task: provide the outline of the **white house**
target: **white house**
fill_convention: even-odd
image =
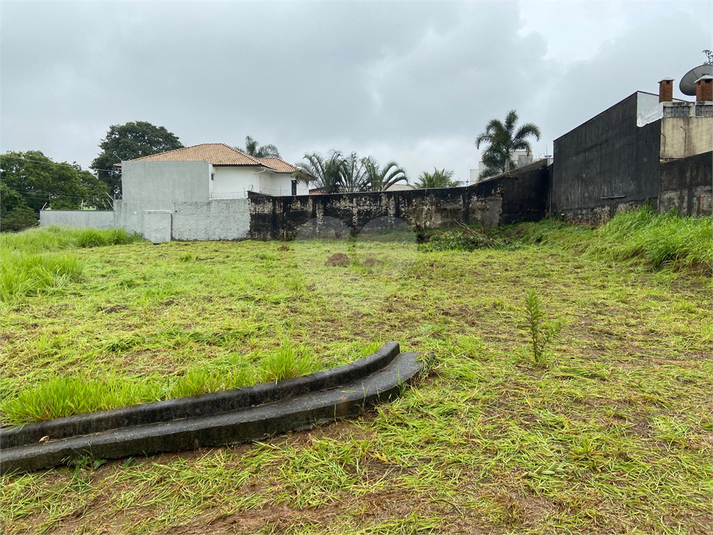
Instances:
[[[53,224],[80,227],[117,227],[136,232],[155,242],[174,240],[228,240],[243,239],[249,234],[251,222],[249,192],[278,196],[308,195],[308,185],[299,178],[300,170],[279,158],[255,158],[224,144],[215,143],[192,146],[122,162],[122,199],[115,199],[113,211],[41,211],[40,223],[43,227]]]
[[[138,173],[144,176],[142,182],[151,176],[145,176],[146,165],[135,165],[139,162],[208,162],[207,197],[211,199],[225,199],[246,198],[248,191],[275,196],[308,195],[308,184],[298,181],[296,175],[299,171],[296,167],[279,158],[258,158],[222,143],[207,143],[183,148],[122,162],[122,182],[124,187],[134,182],[132,175]],[[173,173],[180,173],[181,166],[172,166]],[[189,166],[184,166],[188,172]]]

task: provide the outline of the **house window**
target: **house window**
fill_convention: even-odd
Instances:
[[[297,180],[292,179],[294,180],[291,181],[291,186],[292,196],[296,196],[297,194]]]
[[[211,173],[210,177],[211,181],[214,181],[215,173]]]

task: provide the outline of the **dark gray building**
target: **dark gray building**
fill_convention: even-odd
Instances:
[[[660,95],[643,92],[633,94],[554,141],[554,159],[549,201],[550,213],[554,216],[596,224],[604,223],[619,211],[651,201],[661,211],[676,207],[683,215],[702,215],[711,213],[711,177],[699,171],[690,176],[679,164],[677,174],[682,180],[672,180],[669,174],[662,184],[661,164],[698,155],[713,150],[713,119],[707,114],[713,103],[705,101],[697,102],[675,101],[666,95],[670,80],[663,80]],[[695,165],[700,169],[700,157]]]

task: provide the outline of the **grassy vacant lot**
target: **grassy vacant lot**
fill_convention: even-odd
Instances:
[[[274,242],[144,243],[123,234],[39,230],[2,238],[2,416],[4,424],[230,387],[354,361],[389,339],[401,342],[403,350],[434,353],[430,374],[398,400],[356,420],[273,438],[263,443],[112,462],[97,459],[41,473],[2,477],[0,512],[3,532],[246,533],[258,532],[469,533],[709,533],[713,531],[713,423],[712,408],[711,219],[681,220],[672,215],[656,217],[645,209],[619,217],[599,231],[552,222],[501,229],[477,241],[482,249],[421,251],[410,240],[377,239]],[[525,297],[534,288],[549,319],[564,324],[543,365],[533,362],[526,322]],[[468,247],[473,237],[444,233],[431,248]],[[347,267],[323,265],[337,251],[358,260]]]

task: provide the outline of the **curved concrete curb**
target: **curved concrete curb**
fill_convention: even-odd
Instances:
[[[3,449],[0,459],[0,473],[25,472],[58,465],[82,456],[106,459],[188,450],[204,446],[221,446],[263,439],[277,433],[308,428],[321,423],[359,414],[367,407],[382,401],[387,401],[398,395],[404,385],[409,383],[422,368],[415,352],[396,355],[380,369],[330,390],[309,390],[292,397],[286,397],[275,402],[213,414],[114,429],[96,433]]]
[[[350,364],[320,372],[275,383],[266,383],[244,388],[213,393],[84,414],[14,427],[0,428],[0,449],[12,448],[27,444],[36,444],[43,436],[49,436],[53,439],[60,439],[126,427],[209,415],[242,409],[300,395],[306,393],[336,387],[368,375],[389,364],[399,353],[399,343],[388,342],[374,353]]]

